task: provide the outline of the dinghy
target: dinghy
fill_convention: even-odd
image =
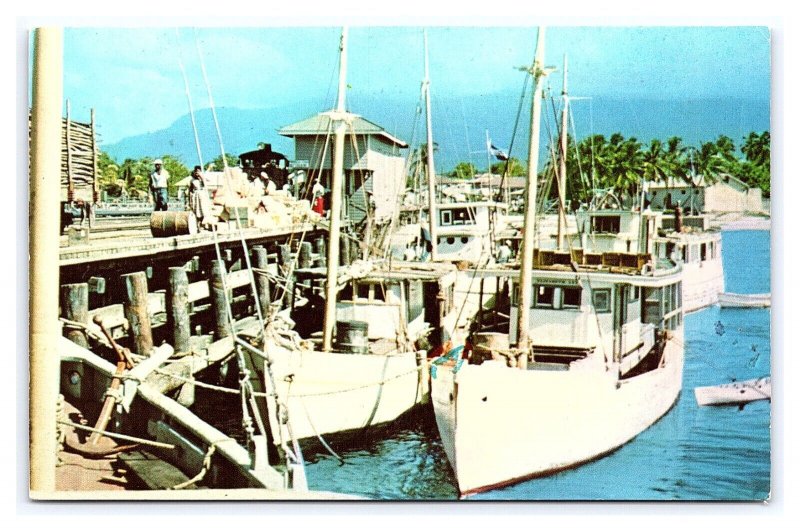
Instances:
[[[743,404],[759,400],[771,400],[771,380],[769,376],[761,378],[712,386],[702,387],[696,387],[694,390],[697,403],[701,406],[720,405]]]

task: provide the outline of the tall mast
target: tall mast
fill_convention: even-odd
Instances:
[[[34,32],[30,145],[30,231],[29,245],[30,325],[29,335],[30,377],[30,492],[33,497],[56,490],[55,478],[57,461],[56,407],[59,389],[59,356],[57,344],[61,329],[58,317],[59,282],[58,255],[59,221],[58,215],[60,193],[63,79],[63,31],[59,28],[37,28]]]
[[[341,196],[343,177],[344,144],[347,125],[349,116],[345,109],[346,76],[347,62],[347,27],[343,27],[341,37],[340,48],[339,78],[337,104],[336,108],[330,115],[335,124],[335,136],[331,185],[331,200],[329,224],[329,235],[327,263],[326,297],[323,336],[323,351],[330,352],[332,345],[332,339],[336,322],[336,307],[338,278],[339,244],[341,217]]]
[[[530,308],[532,297],[532,274],[534,250],[534,231],[537,190],[537,179],[542,91],[543,79],[546,74],[543,67],[544,51],[544,40],[545,32],[544,28],[539,28],[534,62],[529,72],[534,78],[535,87],[533,92],[528,160],[528,177],[525,198],[524,231],[522,243],[521,256],[520,285],[519,291],[520,297],[517,328],[518,332],[517,347],[523,350],[526,354],[519,358],[520,368],[527,368],[527,354],[530,348],[529,333],[528,335]]]
[[[567,56],[565,53],[563,72],[562,99],[561,134],[560,141],[561,145],[560,154],[560,164],[558,186],[558,221],[557,244],[558,250],[563,250],[565,234],[567,227],[565,209],[566,175],[566,163],[568,144],[567,140],[568,122],[568,109],[567,80]]]
[[[427,145],[427,169],[428,187],[429,219],[429,230],[431,242],[431,260],[435,262],[438,258],[438,241],[436,224],[437,216],[435,189],[435,172],[433,150],[433,140],[431,120],[430,84],[428,55],[427,34],[426,30],[423,30],[424,46],[424,74],[423,87],[425,95],[426,113]]]

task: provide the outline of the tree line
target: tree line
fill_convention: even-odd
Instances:
[[[171,174],[168,183],[168,192],[171,197],[177,194],[177,183],[189,175],[191,171],[187,165],[178,157],[166,154],[159,157],[146,157],[135,159],[126,158],[123,162],[118,162],[106,152],[100,151],[98,158],[98,175],[101,190],[106,192],[108,197],[115,198],[146,199],[148,195],[150,174],[154,171],[153,161],[157,158],[163,160],[163,167]],[[226,153],[227,166],[236,166],[239,162],[238,157]],[[223,169],[222,156],[219,156],[209,164],[216,169]]]
[[[576,144],[572,137],[568,138],[567,159],[567,199],[589,201],[595,189],[610,189],[617,194],[631,196],[637,193],[643,180],[651,182],[664,182],[670,177],[693,185],[697,184],[701,175],[708,182],[715,182],[725,175],[733,176],[750,186],[760,188],[766,198],[770,193],[770,133],[766,131],[761,133],[752,132],[744,138],[738,151],[732,138],[721,134],[715,141],[702,142],[697,146],[686,145],[680,137],[672,137],[664,141],[655,138],[647,145],[632,137],[626,137],[620,133],[614,133],[607,138],[599,134],[584,138]],[[517,158],[512,157],[508,160],[491,164],[491,173],[515,176],[527,175],[526,165]],[[551,176],[558,170],[558,142],[548,146],[546,164],[540,178]],[[461,178],[470,178],[480,171],[470,162],[459,162],[449,176]],[[553,186],[551,194],[556,193]]]

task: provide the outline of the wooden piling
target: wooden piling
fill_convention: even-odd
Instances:
[[[232,331],[228,315],[229,309],[228,302],[228,298],[225,292],[224,276],[226,271],[224,261],[214,259],[212,263],[211,276],[209,283],[210,292],[215,324],[214,332],[217,340],[230,336]]]
[[[327,251],[325,238],[322,235],[314,239],[314,250],[318,257],[316,267],[327,267],[327,258],[326,260]]]
[[[312,264],[312,243],[303,241],[305,242],[301,242],[298,261],[299,262],[298,267],[301,269],[311,268]]]
[[[130,332],[136,352],[142,355],[149,355],[153,348],[153,340],[151,322],[148,307],[148,286],[146,272],[136,272],[130,274],[122,275],[126,289],[123,303],[124,313],[130,327]]]
[[[174,350],[178,352],[190,352],[190,337],[191,333],[190,324],[189,291],[189,285],[187,271],[182,267],[169,267],[169,281],[166,301],[168,325],[171,330]]]
[[[66,284],[61,287],[61,313],[64,318],[73,321],[86,324],[90,321],[88,313],[89,309],[89,287],[87,283],[79,283],[77,284]],[[67,328],[65,335],[70,340],[84,348],[89,348],[88,342],[84,331],[72,328]]]
[[[262,316],[268,316],[270,305],[270,287],[269,278],[264,274],[260,272],[254,272],[254,276],[258,301]],[[253,256],[253,267],[260,270],[266,270],[268,265],[268,259],[266,247],[261,246],[255,246],[252,248]]]
[[[292,264],[292,248],[288,244],[278,245],[278,264],[281,268],[284,274],[288,271]]]

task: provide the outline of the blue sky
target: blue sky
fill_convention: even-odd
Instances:
[[[335,97],[339,27],[171,27],[107,28],[79,27],[66,29],[64,37],[64,98],[70,98],[74,120],[88,120],[89,109],[95,107],[103,143],[113,143],[125,137],[165,128],[188,110],[180,62],[184,62],[195,109],[209,106],[195,42],[200,46],[216,107],[267,108],[309,100],[318,103],[317,111],[331,107]],[[545,63],[560,67],[565,52],[569,55],[569,93],[576,95],[662,98],[717,97],[769,99],[770,84],[770,34],[766,27],[547,27]],[[531,63],[537,28],[510,26],[500,27],[435,26],[428,28],[432,95],[461,96],[520,90],[522,75],[516,68]],[[349,108],[357,113],[359,93],[404,98],[418,95],[423,66],[422,30],[418,27],[351,26],[349,41]],[[560,90],[561,74],[557,72],[550,81],[555,90]]]

